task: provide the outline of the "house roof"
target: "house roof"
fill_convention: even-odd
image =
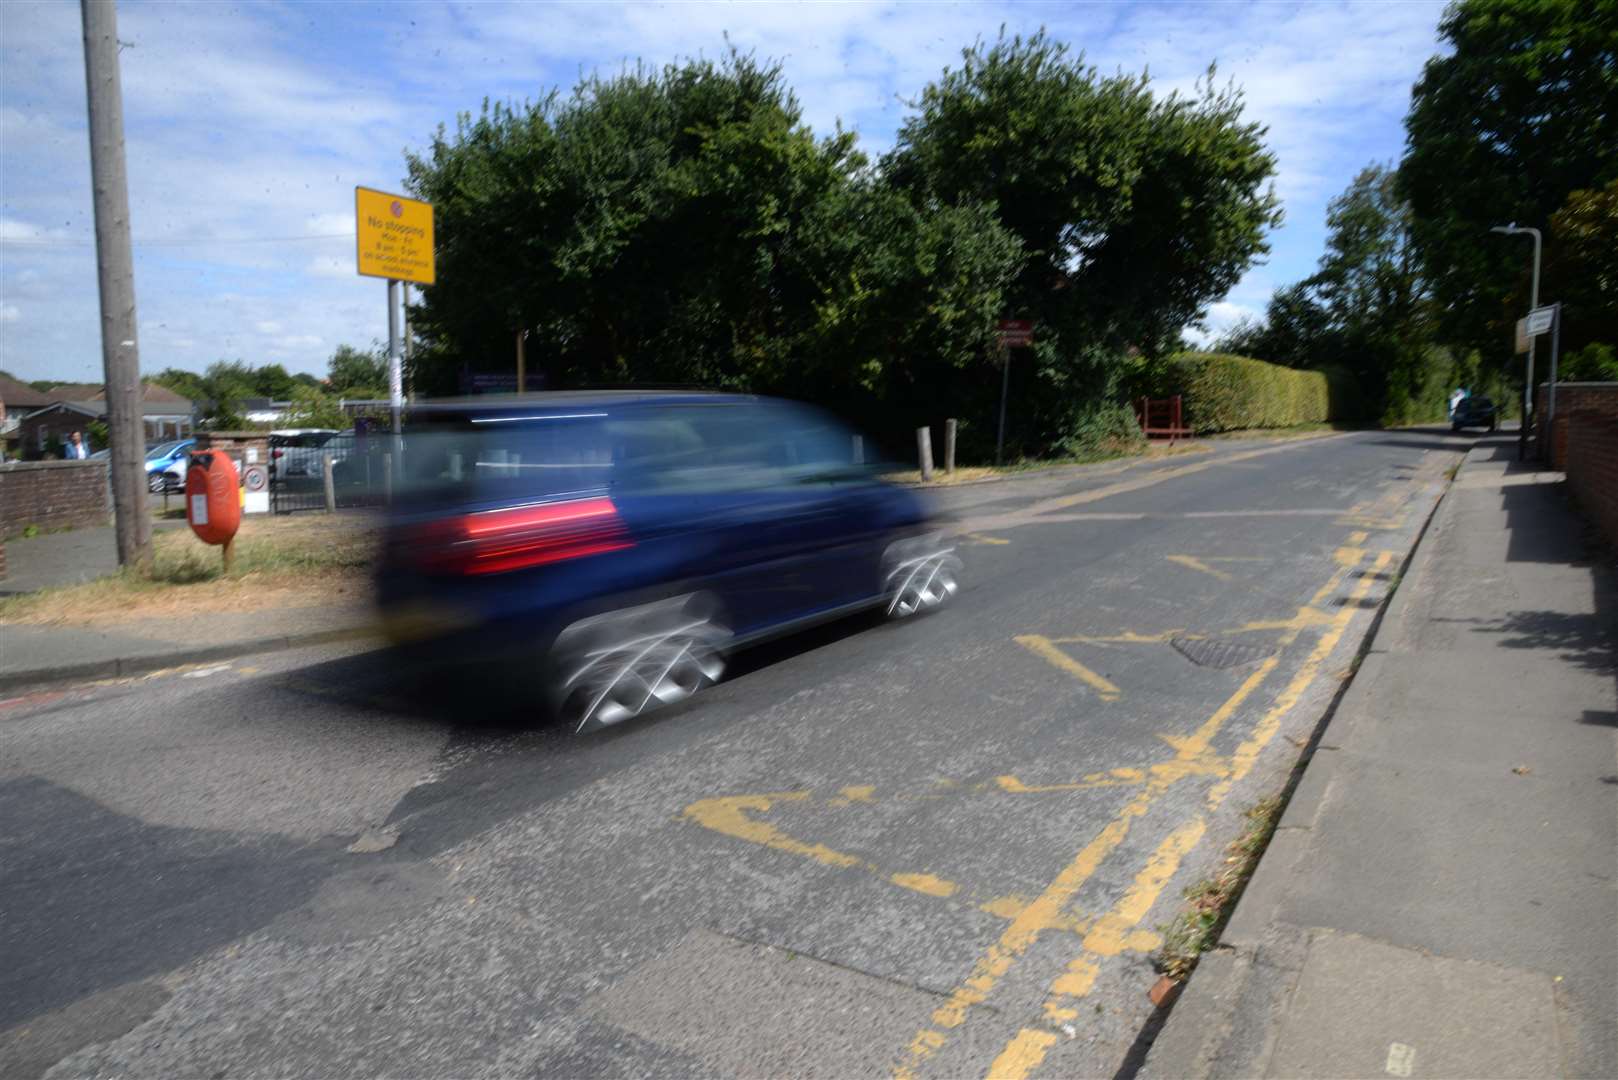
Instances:
[[[60,384],[45,392],[46,399],[52,402],[72,401],[76,402],[92,400],[101,394],[102,388],[99,384]]]
[[[43,395],[46,401],[100,401],[105,399],[105,387],[101,384],[62,384],[51,389]],[[141,396],[143,402],[191,405],[190,400],[167,388],[149,381],[142,381]]]
[[[55,410],[68,411],[94,419],[104,418],[107,411],[107,403],[103,400],[83,401],[57,401],[35,410],[22,419],[30,419],[43,413]],[[141,414],[147,417],[190,418],[190,404],[182,398],[180,402],[141,402]]]
[[[7,409],[27,409],[36,408],[48,404],[50,400],[46,394],[10,377],[0,375],[0,400]]]

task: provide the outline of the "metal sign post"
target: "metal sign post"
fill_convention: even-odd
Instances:
[[[1556,386],[1558,375],[1558,364],[1561,315],[1561,302],[1553,304],[1552,335],[1549,378],[1546,402],[1547,406],[1546,423],[1547,433],[1550,437],[1550,456],[1554,458],[1554,431]]]
[[[1538,337],[1559,321],[1558,314],[1560,304],[1541,307],[1535,306],[1523,321],[1523,331],[1528,341],[1526,376],[1524,392],[1524,411],[1519,440],[1519,460],[1526,460],[1528,443],[1532,424],[1534,399],[1533,395],[1536,345]],[[1537,275],[1533,298],[1537,305]],[[1554,359],[1552,381],[1554,385]],[[1554,401],[1553,396],[1550,403],[1553,409]],[[1547,426],[1550,419],[1547,415]]]
[[[1009,391],[1010,347],[1026,347],[1032,343],[1032,322],[1028,320],[1000,320],[997,328],[999,351],[1002,369],[1002,389],[1000,402],[995,463],[997,467],[1003,465],[1003,449],[1007,402]]]
[[[388,334],[389,389],[392,433],[398,435],[401,430],[401,416],[403,400],[402,367],[402,356],[400,344],[400,320],[399,281],[390,279],[387,284],[388,314]]]

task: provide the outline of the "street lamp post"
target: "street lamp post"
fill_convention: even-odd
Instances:
[[[1524,396],[1523,416],[1519,440],[1519,460],[1525,460],[1530,419],[1533,405],[1533,384],[1537,335],[1530,335]],[[1542,241],[1540,230],[1532,227],[1518,227],[1513,223],[1507,226],[1494,226],[1489,231],[1505,235],[1529,235],[1533,238],[1534,249],[1532,273],[1530,311],[1538,308],[1538,295]]]

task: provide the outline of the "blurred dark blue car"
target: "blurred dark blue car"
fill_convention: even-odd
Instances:
[[[432,641],[432,648],[514,651],[543,666],[548,710],[576,728],[614,723],[695,692],[719,678],[731,653],[759,641],[872,607],[899,618],[940,606],[957,592],[959,563],[918,493],[881,482],[874,467],[857,459],[859,443],[850,430],[820,410],[758,397],[696,393],[566,392],[505,399],[486,398],[413,406],[378,576],[378,602],[398,641]]]

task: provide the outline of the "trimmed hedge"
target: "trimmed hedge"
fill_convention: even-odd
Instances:
[[[1330,378],[1326,372],[1288,368],[1241,356],[1213,353],[1185,352],[1168,358],[1152,381],[1158,385],[1152,396],[1179,393],[1183,398],[1185,422],[1199,434],[1258,428],[1276,428],[1328,421],[1349,413],[1344,399],[1353,391],[1344,378]]]

